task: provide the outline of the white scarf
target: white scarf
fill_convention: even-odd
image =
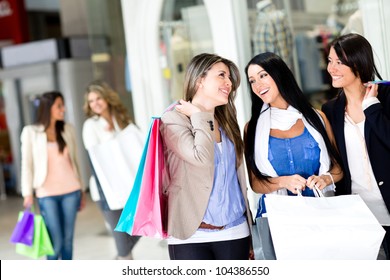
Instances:
[[[255,145],[254,149],[255,157],[255,164],[262,174],[272,177],[278,177],[278,175],[269,160],[268,161],[269,138],[271,126],[271,111],[268,104],[264,103],[261,110],[262,112],[258,118],[255,135]],[[302,114],[290,105],[291,109],[285,110],[283,111],[290,111],[285,115],[293,115],[298,116],[296,113],[300,114],[305,127],[307,128],[309,132],[318,144],[320,149],[320,163],[319,176],[329,171],[330,165],[330,160],[325,143],[320,133],[315,128],[310,125]],[[285,188],[273,193],[287,195],[287,191]],[[333,185],[329,185],[323,190],[324,192],[335,189]],[[276,121],[275,124],[282,123],[282,127],[287,127],[284,121]],[[277,120],[284,113],[278,112]],[[298,118],[295,118],[294,125]],[[275,110],[272,110],[272,114],[274,114]]]
[[[302,119],[302,114],[292,106],[289,106],[286,110],[273,107],[270,108],[271,112],[270,127],[272,129],[278,129],[283,131],[287,131],[288,130],[296,123],[298,119]]]

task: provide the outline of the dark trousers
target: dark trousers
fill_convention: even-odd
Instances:
[[[246,237],[246,238],[234,240],[200,243],[196,243],[173,245],[168,245],[170,259],[173,260],[249,260],[250,241],[250,237]]]
[[[139,236],[131,236],[124,232],[114,231],[115,228],[119,220],[120,216],[122,212],[122,209],[118,210],[111,210],[103,211],[104,216],[105,220],[110,226],[117,250],[119,258],[120,257],[125,257],[130,254],[130,253],[140,238]]]

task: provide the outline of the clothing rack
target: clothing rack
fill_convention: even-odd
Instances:
[[[159,23],[159,27],[162,28],[170,28],[181,27],[185,27],[185,25],[183,21],[160,21]]]
[[[344,3],[337,4],[337,3],[332,5],[332,12],[338,15],[343,15],[352,13],[358,9],[359,9],[359,5],[357,1],[356,2],[352,2]]]

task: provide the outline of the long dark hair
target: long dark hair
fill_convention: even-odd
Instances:
[[[333,40],[329,45],[329,49],[333,47],[340,61],[345,65],[349,67],[356,77],[360,77],[361,82],[364,83],[375,80],[375,76],[382,80],[382,78],[377,69],[374,62],[374,58],[372,48],[370,44],[367,39],[362,36],[358,34],[350,33],[338,37]]]
[[[44,130],[46,131],[50,124],[51,116],[51,109],[54,103],[57,98],[61,98],[64,103],[63,95],[57,91],[49,91],[51,92],[46,92],[42,94],[39,98],[39,105],[37,113],[37,117],[36,124],[44,125]],[[62,136],[62,133],[64,130],[65,121],[59,121],[57,120],[55,125],[56,141],[58,144],[60,153],[62,153],[66,145],[66,143]]]
[[[232,85],[231,92],[228,97],[228,102],[226,105],[215,107],[215,117],[220,125],[224,130],[229,139],[234,143],[238,165],[240,164],[244,149],[239,126],[237,120],[237,114],[234,102],[236,96],[236,92],[240,84],[240,75],[237,66],[231,61],[214,54],[202,53],[192,58],[187,68],[185,77],[184,88],[184,96],[186,101],[191,101],[195,95],[198,88],[198,81],[207,75],[208,71],[217,63],[222,62],[229,68],[231,78],[230,78]]]
[[[322,135],[331,160],[331,167],[338,162],[340,162],[338,153],[335,147],[331,143],[321,118],[310,103],[299,87],[292,72],[283,60],[277,55],[271,52],[267,52],[256,55],[249,61],[245,69],[250,94],[252,102],[251,109],[251,117],[248,124],[246,136],[244,140],[245,150],[245,155],[248,167],[256,176],[258,178],[262,180],[268,180],[268,177],[261,173],[256,166],[254,158],[255,135],[257,123],[264,102],[252,90],[248,75],[248,69],[250,65],[259,65],[273,78],[283,99],[290,105],[297,109],[316,130]]]

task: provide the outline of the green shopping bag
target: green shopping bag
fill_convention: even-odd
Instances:
[[[34,238],[32,246],[29,246],[19,243],[16,244],[16,253],[32,258],[37,259],[43,256],[50,255],[54,255],[54,250],[43,218],[41,215],[35,214],[34,219]]]

